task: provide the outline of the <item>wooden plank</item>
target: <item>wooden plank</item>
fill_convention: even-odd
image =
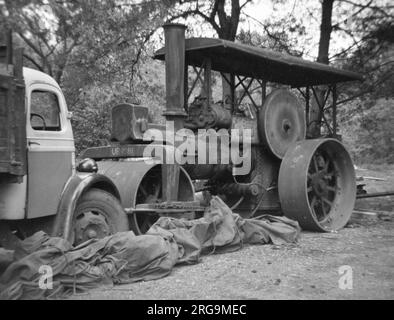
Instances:
[[[0,143],[1,151],[0,160],[0,172],[5,173],[9,173],[16,176],[21,176],[25,175],[27,171],[26,146],[26,128],[25,105],[25,88],[23,78],[23,49],[16,49],[17,53],[15,57],[15,65],[6,64],[4,63],[0,64]],[[7,59],[11,56],[7,53]]]
[[[14,72],[14,66],[12,65],[1,63],[0,64],[0,75],[13,76]]]
[[[15,50],[15,63],[14,74],[15,78],[19,80],[23,79],[23,52],[24,52],[23,48],[19,48]]]

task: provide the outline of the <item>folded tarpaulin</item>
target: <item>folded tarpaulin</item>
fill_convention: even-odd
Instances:
[[[300,233],[300,228],[297,222],[284,217],[265,215],[252,219],[244,219],[233,213],[219,197],[214,197],[202,218],[194,220],[177,219],[169,217],[161,217],[150,229],[147,234],[136,236],[132,231],[122,232],[100,239],[92,239],[74,248],[64,239],[49,236],[43,232],[39,232],[21,242],[14,254],[14,260],[0,277],[0,299],[28,299],[63,298],[70,294],[102,286],[157,279],[168,275],[176,264],[189,263],[197,263],[202,255],[217,252],[226,252],[240,249],[243,244],[258,244],[296,242]],[[52,289],[47,281],[42,285],[44,273],[48,278],[47,270],[51,270]]]
[[[10,250],[7,250],[3,248],[0,248],[0,274],[13,262],[14,258],[14,251]]]

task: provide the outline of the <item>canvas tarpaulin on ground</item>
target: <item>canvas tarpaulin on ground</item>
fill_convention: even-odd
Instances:
[[[244,219],[233,213],[219,197],[214,197],[202,218],[194,220],[177,219],[169,217],[161,217],[150,229],[147,234],[136,236],[132,231],[119,233],[100,239],[93,239],[75,247],[63,239],[49,236],[43,232],[38,232],[21,242],[13,253],[13,261],[0,277],[0,299],[27,299],[62,298],[70,294],[102,286],[108,286],[156,279],[169,275],[175,265],[185,263],[189,264],[198,263],[202,255],[217,252],[227,252],[240,249],[245,244],[259,244],[296,242],[300,233],[300,228],[297,222],[285,217],[266,215],[251,219]],[[40,282],[50,266],[52,281],[52,289],[40,289]],[[49,282],[44,282],[47,288]]]

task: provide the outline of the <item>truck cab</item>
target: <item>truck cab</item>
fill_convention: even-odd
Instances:
[[[76,166],[74,141],[71,122],[71,114],[68,110],[61,88],[53,78],[43,72],[23,67],[23,52],[20,48],[12,52],[12,41],[8,38],[8,46],[0,46],[0,246],[10,242],[13,233],[23,237],[42,229],[54,235],[63,237],[76,244],[94,237],[103,237],[114,232],[130,230],[126,214],[120,203],[120,193],[112,181],[107,177],[99,173],[95,161],[91,159],[84,159]]]
[[[67,181],[75,172],[75,150],[71,122],[71,115],[67,108],[66,102],[59,86],[54,79],[44,73],[28,68],[23,68],[23,75],[25,83],[26,129],[27,170],[28,174],[23,176],[21,184],[17,182],[4,184],[0,184],[0,219],[14,220],[28,218],[37,218],[54,214],[56,212],[62,191]]]

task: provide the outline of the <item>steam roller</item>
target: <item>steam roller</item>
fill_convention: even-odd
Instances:
[[[196,198],[193,183],[205,180],[200,192],[204,196],[219,195],[233,211],[245,218],[252,218],[257,214],[265,213],[282,214],[299,222],[303,229],[318,231],[332,231],[342,228],[350,218],[356,195],[356,188],[354,167],[347,151],[340,141],[332,138],[310,139],[306,137],[307,126],[305,112],[297,96],[290,90],[281,88],[272,90],[268,96],[262,96],[263,107],[253,104],[257,112],[242,112],[234,99],[231,110],[220,103],[211,104],[209,73],[214,69],[216,61],[215,56],[210,56],[211,62],[205,65],[203,98],[196,100],[185,109],[186,93],[185,86],[185,62],[194,66],[199,55],[198,49],[193,53],[186,50],[184,37],[185,29],[183,25],[172,24],[164,26],[166,47],[157,56],[165,60],[166,76],[166,108],[163,114],[167,121],[173,121],[175,131],[186,127],[196,134],[199,129],[226,130],[233,128],[252,129],[250,173],[242,175],[235,173],[233,163],[190,163],[172,167],[168,164],[148,163],[137,150],[145,149],[143,134],[147,128],[159,129],[167,134],[166,127],[148,123],[148,109],[143,107],[122,105],[113,110],[113,140],[118,144],[116,148],[126,150],[119,161],[103,161],[102,155],[97,155],[99,172],[110,178],[120,192],[121,202],[128,215],[131,228],[138,234],[144,234],[161,215],[194,219],[202,211],[203,206]],[[215,67],[221,67],[221,59]],[[205,200],[199,193],[198,198]]]
[[[304,111],[294,94],[286,90],[279,89],[273,91],[266,99],[259,117],[259,131],[261,140],[265,148],[281,161],[278,180],[278,190],[281,209],[284,215],[299,222],[303,229],[315,231],[330,231],[337,230],[345,226],[351,215],[356,196],[356,187],[354,167],[350,156],[346,149],[340,141],[331,138],[325,139],[306,139],[306,127]]]
[[[99,172],[109,176],[120,192],[122,207],[133,209],[145,204],[157,204],[163,202],[163,196],[162,173],[161,164],[149,163],[143,158],[135,158],[117,162],[109,161],[98,161]],[[151,211],[137,211],[129,213],[129,221],[131,229],[137,234],[142,234],[146,233],[162,214]],[[180,167],[178,192],[177,201],[194,201],[195,197],[194,186],[189,176],[184,169]]]

